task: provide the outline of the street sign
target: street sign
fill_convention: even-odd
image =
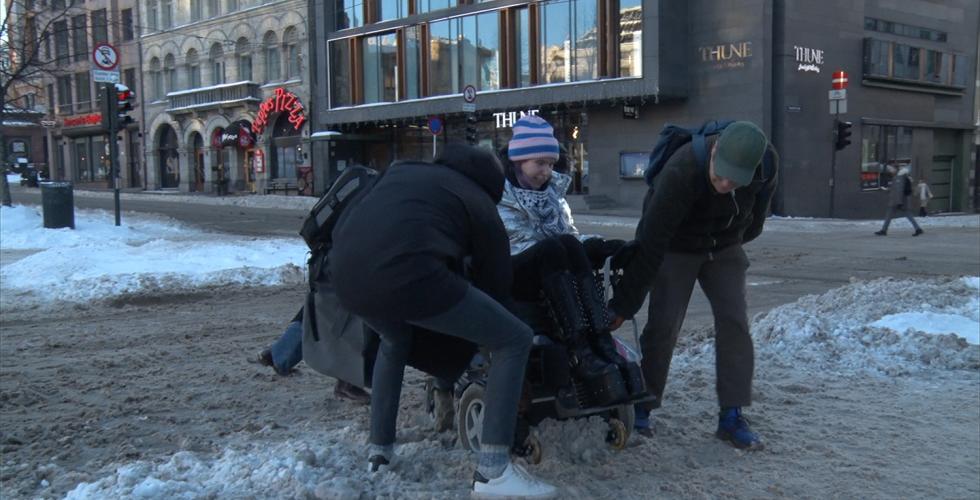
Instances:
[[[847,114],[847,99],[841,100],[830,100],[830,115]]]
[[[41,120],[40,123],[41,126],[47,128],[55,127],[57,123],[56,121],[52,120]]]
[[[92,59],[96,69],[106,70],[107,71],[116,69],[119,63],[118,53],[114,47],[109,44],[104,42],[99,42],[95,47],[92,54]]]
[[[476,107],[474,103],[464,103],[462,107],[462,111],[468,113],[472,113],[476,111]]]
[[[848,85],[848,78],[847,73],[841,70],[833,72],[832,79],[832,88],[836,90],[846,89]]]
[[[840,89],[838,90],[830,90],[828,96],[830,100],[846,100],[846,89]]]
[[[440,135],[443,131],[443,124],[441,119],[437,117],[433,116],[428,118],[428,130],[434,135]]]
[[[463,93],[464,101],[467,103],[475,103],[476,96],[477,92],[475,87],[472,85],[468,85],[464,88]]]
[[[111,71],[96,69],[92,69],[92,78],[94,82],[107,83],[120,83],[120,75],[119,71]]]

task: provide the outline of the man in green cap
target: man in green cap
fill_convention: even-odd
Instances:
[[[617,327],[640,309],[649,290],[649,319],[641,335],[642,367],[648,389],[657,400],[637,407],[637,431],[650,436],[649,412],[660,405],[675,344],[684,319],[694,284],[698,282],[710,302],[715,322],[716,364],[716,386],[720,409],[717,436],[742,449],[759,449],[763,445],[741,414],[741,407],[751,404],[751,388],[754,366],[754,352],[747,319],[745,277],[749,262],[741,246],[761,234],[775,186],[778,158],[763,132],[751,122],[739,121],[730,124],[718,135],[706,137],[708,164],[699,166],[692,141],[679,147],[656,176],[644,202],[643,213],[636,230],[637,249],[626,266],[609,305],[615,315],[612,327]]]

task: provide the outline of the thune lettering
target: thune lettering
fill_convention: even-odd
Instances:
[[[752,56],[751,41],[740,42],[701,47],[699,49],[700,55],[702,62],[720,62],[729,61],[737,59],[746,59]]]

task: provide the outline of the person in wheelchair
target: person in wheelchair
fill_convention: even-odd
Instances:
[[[623,241],[581,236],[575,226],[565,197],[571,178],[553,168],[560,157],[560,148],[550,125],[538,116],[525,116],[515,123],[512,137],[501,159],[504,164],[506,181],[498,211],[509,237],[513,279],[512,294],[518,302],[540,302],[542,294],[560,329],[550,335],[569,348],[572,377],[586,386],[596,404],[602,406],[613,404],[644,393],[643,380],[632,380],[627,362],[617,351],[610,332],[611,319],[593,270],[601,267],[604,261],[625,245]]]

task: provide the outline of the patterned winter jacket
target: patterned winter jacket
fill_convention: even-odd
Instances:
[[[522,252],[538,242],[547,238],[564,234],[572,234],[577,237],[582,238],[574,224],[569,206],[565,198],[565,194],[571,181],[570,176],[553,171],[551,178],[544,190],[539,191],[520,188],[514,185],[508,179],[505,184],[503,196],[497,206],[499,213],[509,237],[511,256]]]

